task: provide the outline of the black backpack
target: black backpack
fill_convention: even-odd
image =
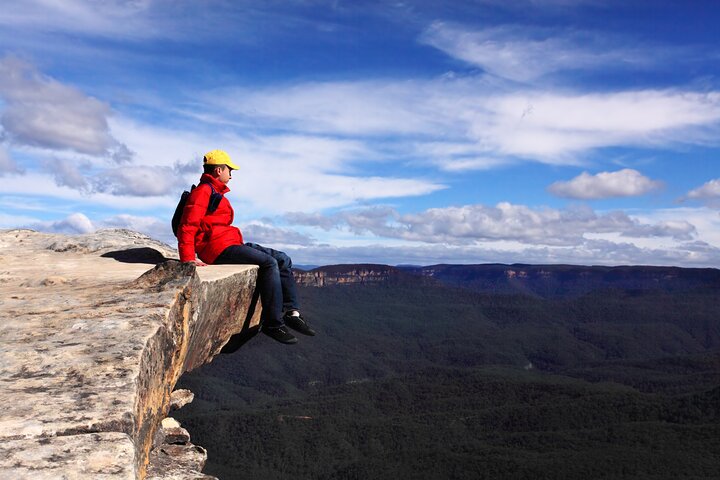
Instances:
[[[184,191],[181,196],[172,218],[172,228],[173,232],[176,237],[182,216],[184,208],[191,191],[198,187],[192,184],[190,191]],[[210,186],[212,192],[210,197],[206,214],[213,213],[217,208],[223,196],[222,194],[216,192],[213,186],[209,183],[202,182],[198,185],[206,184]]]

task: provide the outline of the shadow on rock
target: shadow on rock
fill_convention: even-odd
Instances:
[[[137,248],[133,248],[108,252],[101,255],[101,257],[112,258],[120,262],[127,263],[140,263],[156,265],[168,260],[161,253],[154,249],[147,247],[141,247]]]
[[[259,290],[255,288],[243,326],[241,331],[231,336],[227,343],[220,352],[222,354],[228,354],[233,353],[238,350],[251,339],[260,331],[261,325],[250,327],[251,321],[259,300]]]
[[[243,327],[242,331],[236,334],[232,335],[227,343],[220,352],[222,354],[228,354],[236,352],[238,350],[246,343],[256,335],[260,330],[260,326],[255,326],[248,328]]]

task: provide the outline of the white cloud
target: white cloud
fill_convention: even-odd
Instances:
[[[626,197],[643,195],[661,187],[661,182],[652,180],[633,169],[624,169],[614,172],[603,172],[593,175],[585,172],[567,182],[556,182],[548,187],[548,191],[557,196],[576,199],[602,199],[614,197]]]
[[[77,234],[82,234],[94,232],[96,228],[91,220],[84,213],[74,213],[61,220],[57,221],[35,222],[25,226],[34,230],[54,233]]]
[[[0,61],[0,95],[5,103],[0,120],[7,138],[15,144],[35,146],[50,149],[69,149],[84,154],[106,156],[123,149],[110,134],[107,119],[111,111],[108,105],[94,98],[87,96],[80,91],[41,74],[32,65],[12,57],[6,57]]]
[[[120,136],[136,154],[137,167],[123,167],[108,171],[106,183],[99,186],[102,191],[132,194],[178,194],[192,183],[196,183],[202,171],[200,158],[207,151],[217,147],[226,150],[240,167],[229,184],[231,191],[228,195],[239,219],[250,220],[268,214],[282,213],[290,209],[308,211],[344,206],[367,200],[420,195],[446,188],[442,184],[422,179],[371,176],[363,175],[356,166],[364,163],[386,161],[358,140],[306,134],[257,134],[239,137],[225,131],[209,130],[187,131],[173,130],[136,123],[124,118],[116,118],[113,122],[113,131]],[[155,186],[151,177],[157,181]]]
[[[681,144],[716,144],[720,121],[720,92],[700,92],[676,90],[639,90],[604,93],[581,93],[526,90],[520,89],[510,93],[503,86],[482,79],[447,77],[428,81],[370,81],[310,83],[256,90],[226,90],[205,96],[204,100],[227,119],[249,128],[266,128],[304,132],[315,135],[338,135],[377,145],[377,137],[395,136],[396,151],[411,151],[423,156],[423,147],[430,146],[424,157],[447,170],[481,169],[527,159],[550,164],[580,164],[582,157],[597,149],[612,147],[672,147]]]
[[[519,230],[523,228],[523,220],[509,230],[512,234],[474,242],[429,243],[420,241],[383,237],[379,232],[383,225],[387,228],[402,217],[393,208],[379,207],[373,211],[342,212],[340,216],[331,217],[312,214],[287,219],[292,223],[317,226],[317,237],[333,245],[310,245],[302,248],[290,247],[286,250],[296,263],[317,264],[354,263],[418,264],[449,263],[505,263],[609,265],[637,264],[642,265],[673,265],[691,267],[720,267],[720,215],[706,208],[680,208],[653,210],[627,218],[623,213],[617,218],[596,214],[586,207],[581,209],[587,213],[567,222],[567,229],[563,228],[562,221],[551,222],[544,228],[548,235],[560,234],[575,235],[574,240],[564,245],[532,240],[518,242],[511,229]],[[375,239],[357,236],[358,241],[347,241],[345,234],[351,224],[364,226],[366,230],[378,232]],[[633,235],[650,233],[654,228],[660,236],[638,237]],[[690,240],[682,233],[690,228],[692,238],[696,236],[704,240]],[[339,238],[333,228],[345,228]],[[514,217],[509,216],[496,221],[512,221]],[[346,223],[343,215],[363,218],[352,218]],[[560,211],[569,217],[571,212]],[[619,232],[630,234],[624,237]],[[592,233],[602,231],[610,233]]]
[[[233,88],[215,91],[206,95],[205,99],[240,118],[254,123],[259,121],[270,125],[279,123],[300,131],[315,133],[337,133],[353,135],[371,135],[431,133],[436,127],[443,127],[442,122],[435,122],[435,112],[425,109],[430,106],[427,101],[435,95],[434,85],[413,80],[401,81],[378,81],[369,80],[349,82],[313,82],[282,87],[250,90]],[[418,102],[424,96],[426,100]]]
[[[172,233],[169,218],[166,222],[154,217],[121,214],[99,219],[93,221],[85,214],[81,212],[76,212],[56,221],[45,221],[29,218],[16,218],[11,226],[23,228],[28,228],[38,231],[53,233],[76,234],[91,233],[101,229],[112,228],[119,228],[128,229],[142,233],[171,245],[176,244],[177,240]],[[2,217],[0,217],[0,225],[2,225]]]
[[[363,174],[361,166],[370,162],[383,162],[387,160],[370,150],[361,141],[313,135],[258,135],[239,137],[225,131],[198,129],[194,131],[175,130],[138,123],[123,117],[116,117],[112,124],[113,133],[120,136],[136,154],[133,164],[111,167],[101,163],[88,163],[85,158],[78,159],[76,154],[60,153],[44,160],[45,170],[28,172],[26,182],[37,187],[33,192],[55,197],[93,203],[117,209],[148,209],[162,203],[163,209],[172,207],[182,191],[198,181],[202,171],[201,160],[203,153],[214,148],[226,149],[241,168],[233,175],[228,196],[236,210],[236,221],[243,222],[292,210],[313,211],[379,199],[421,195],[445,188],[441,183],[421,178],[384,177]],[[0,178],[0,190],[10,195],[28,195],[27,188]],[[48,185],[48,173],[55,181],[56,187]],[[29,153],[41,157],[43,151]],[[77,189],[77,194],[71,192],[69,188]]]
[[[214,125],[209,128],[203,123],[193,124],[192,128],[182,129],[170,128],[166,122],[161,125],[147,123],[122,115],[116,115],[109,119],[110,128],[113,135],[122,139],[129,149],[134,152],[133,163],[143,168],[150,168],[157,166],[172,167],[177,164],[187,165],[183,172],[188,173],[193,161],[199,176],[203,154],[209,150],[223,147],[227,141],[227,135],[219,132]]]
[[[356,165],[370,161],[378,161],[358,141],[303,135],[268,135],[241,139],[228,140],[225,145],[240,167],[229,184],[232,191],[228,194],[240,219],[249,220],[265,215],[281,214],[289,210],[312,211],[345,206],[376,199],[415,196],[430,193],[445,188],[442,184],[424,179],[372,176],[364,175]]]
[[[547,163],[566,163],[575,156],[596,149],[615,146],[638,147],[670,147],[678,143],[711,143],[715,141],[708,135],[708,131],[717,131],[720,120],[720,92],[703,93],[668,90],[646,90],[599,94],[571,94],[535,93],[508,95],[488,100],[488,107],[492,112],[491,121],[486,124],[478,123],[469,126],[476,136],[493,146],[499,153],[539,159]]]
[[[493,158],[479,157],[481,158],[452,158],[444,161],[440,160],[436,160],[436,162],[441,169],[450,172],[459,172],[475,170],[486,170],[509,164],[509,162]]]
[[[351,205],[364,201],[379,199],[418,196],[442,189],[442,185],[427,181],[410,179],[335,175],[300,170],[294,171],[290,169],[290,178],[279,181],[272,171],[255,172],[252,176],[257,182],[246,181],[241,184],[229,185],[238,192],[243,203],[251,203],[256,209],[253,215],[263,212],[271,214],[283,213],[289,210],[309,211]]]
[[[381,263],[393,265],[402,264],[428,265],[442,263],[460,264],[489,263],[567,264],[588,265],[667,265],[691,267],[720,267],[720,249],[703,242],[689,242],[676,245],[670,248],[639,247],[631,243],[593,240],[586,240],[580,244],[569,247],[549,246],[541,246],[516,249],[508,249],[469,245],[462,246],[438,245],[390,246],[384,244],[343,247],[313,246],[302,248],[289,248],[285,251],[292,256],[294,263],[323,265],[345,263]]]
[[[706,207],[692,208],[685,207],[679,208],[664,208],[643,212],[639,212],[634,216],[642,222],[647,223],[659,223],[688,222],[696,228],[698,235],[698,239],[720,247],[720,215],[717,211],[705,206]]]
[[[401,214],[389,207],[379,207],[338,213],[325,218],[316,214],[290,213],[284,219],[293,224],[314,226],[329,230],[333,228],[346,228],[358,235],[369,233],[381,237],[428,243],[442,243],[450,245],[470,245],[488,241],[508,241],[534,245],[567,246],[583,244],[591,234],[616,234],[622,237],[635,238],[671,238],[675,240],[690,240],[696,233],[695,227],[688,222],[678,221],[663,221],[652,223],[644,223],[618,211],[600,214],[586,207],[580,207],[562,210],[546,208],[538,209],[503,202],[493,207],[481,205],[468,205],[460,207],[433,208],[416,214]]]
[[[438,167],[442,170],[449,172],[460,172],[482,170],[488,170],[513,164],[515,162],[512,158],[490,157],[478,144],[470,142],[429,142],[427,143],[416,143],[414,150],[416,155],[422,158],[431,158],[430,162]]]
[[[119,203],[120,197],[176,196],[190,185],[186,182],[186,165],[176,162],[174,166],[141,165],[132,165],[108,168],[101,165],[95,165],[87,158],[72,154],[58,154],[48,158],[40,156],[34,163],[41,165],[42,170],[34,169],[25,173],[27,184],[40,185],[33,183],[45,174],[50,174],[58,187],[66,187],[78,191],[86,201],[96,201],[103,195],[116,198],[115,203]],[[29,193],[33,195],[38,194],[56,195],[68,199],[68,195],[57,189],[39,189]],[[9,188],[5,193],[20,193],[22,189]],[[196,164],[195,171],[199,177],[200,169]]]
[[[455,58],[482,68],[488,73],[507,79],[524,82],[530,82],[551,73],[566,70],[616,69],[629,66],[645,66],[659,56],[658,49],[642,49],[628,47],[627,39],[623,44],[618,40],[611,41],[606,32],[602,36],[588,32],[561,32],[528,26],[507,26],[477,30],[442,22],[434,22],[421,36],[420,41],[436,48]]]
[[[709,200],[713,200],[720,199],[720,179],[714,179],[707,182],[701,186],[688,192],[686,196],[690,199]]]

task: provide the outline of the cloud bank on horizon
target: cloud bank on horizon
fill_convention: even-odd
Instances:
[[[204,151],[225,148],[241,167],[230,184],[235,220],[247,239],[287,250],[297,263],[521,263],[654,264],[720,267],[720,91],[714,30],[720,11],[710,1],[685,5],[669,1],[634,3],[538,0],[515,2],[459,1],[441,5],[420,0],[391,4],[379,1],[203,2],[156,0],[108,0],[101,10],[90,0],[22,0],[0,15],[0,228],[22,227],[65,233],[88,233],[100,228],[132,228],[173,244],[169,220],[180,192],[198,179]]]

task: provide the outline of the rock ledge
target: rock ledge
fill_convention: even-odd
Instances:
[[[0,405],[0,478],[145,479],[153,437],[168,412],[172,390],[181,374],[210,361],[234,335],[251,335],[259,323],[260,309],[255,296],[256,266],[210,266],[196,269],[193,265],[180,264],[173,249],[138,233],[125,230],[108,230],[80,236],[49,235],[27,230],[0,231]],[[190,446],[183,451],[198,452],[198,447]]]

